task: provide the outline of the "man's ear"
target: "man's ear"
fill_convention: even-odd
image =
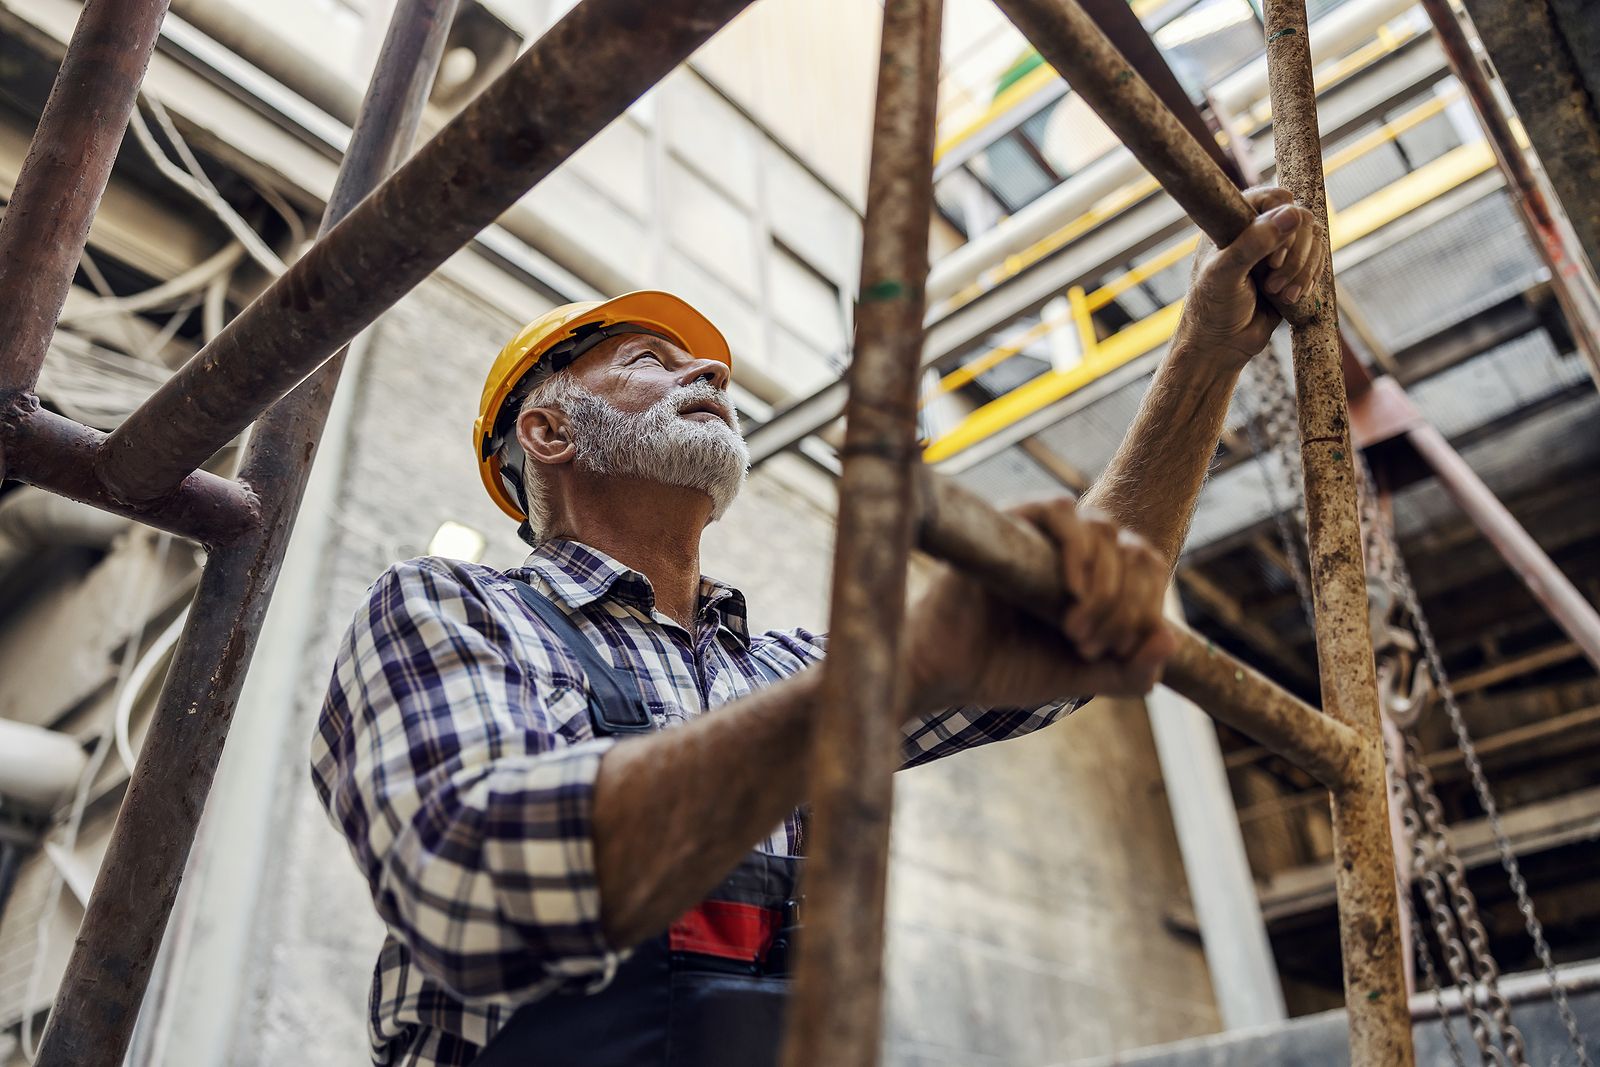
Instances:
[[[519,413],[516,425],[518,441],[526,455],[537,462],[553,465],[571,462],[576,456],[576,447],[570,434],[567,414],[556,408],[536,407]]]

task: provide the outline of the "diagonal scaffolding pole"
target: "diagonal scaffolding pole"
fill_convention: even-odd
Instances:
[[[100,452],[99,475],[113,495],[127,502],[159,499],[505,211],[749,4],[750,0],[584,0],[545,33],[532,47],[185,365],[111,435]]]
[[[342,351],[261,420],[247,449],[241,475],[260,497],[260,520],[243,534],[212,551],[120,811],[44,1036],[36,1067],[116,1067],[123,1060],[282,560],[342,366]],[[334,225],[407,154],[414,139],[458,0],[399,0],[325,214],[324,230]]]
[[[921,463],[917,437],[917,404],[925,299],[942,0],[887,0],[884,10],[853,360],[851,364],[830,613],[830,638],[810,756],[809,787],[814,829],[808,854],[806,935],[800,943],[795,986],[786,1021],[784,1067],[866,1067],[877,1062],[880,1047],[883,932],[893,773],[898,763],[897,728],[907,697],[900,668],[908,566],[914,527],[914,476]]]
[[[1333,791],[1340,926],[1352,1060],[1359,1067],[1408,1067],[1414,1061],[1403,971],[1374,663],[1370,642],[1353,467],[1330,261],[1316,286],[1291,307],[1271,298],[1293,328],[1310,524],[1310,541],[1324,710],[1355,733],[1346,783]],[[1191,136],[1074,0],[996,0],[1001,8],[1217,245],[1230,244],[1255,216],[1210,154]],[[1267,5],[1268,57],[1280,178],[1299,202],[1313,210],[1325,231],[1327,223],[1311,62],[1303,2],[1281,0]]]
[[[167,0],[86,0],[0,225],[0,399],[8,403],[33,390],[130,116],[167,7]]]
[[[1591,377],[1600,386],[1600,304],[1581,256],[1573,256],[1562,226],[1489,81],[1484,66],[1474,53],[1463,23],[1448,0],[1418,0],[1434,25],[1436,39],[1455,77],[1460,82],[1494,152],[1535,250],[1549,271],[1551,286],[1578,349],[1587,363]]]

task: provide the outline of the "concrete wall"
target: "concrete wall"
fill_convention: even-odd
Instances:
[[[1162,922],[1169,907],[1187,894],[1145,710],[1137,701],[1096,700],[1067,721],[1033,737],[1006,742],[899,776],[891,879],[889,1063],[911,1067],[1043,1064],[1152,1044],[1217,1029],[1217,1016],[1201,949],[1168,933]]]

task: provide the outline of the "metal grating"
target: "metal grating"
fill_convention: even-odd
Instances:
[[[984,497],[998,507],[1009,507],[1025,502],[1060,493],[1063,487],[1057,480],[1019,449],[1006,449],[961,472],[951,475],[954,480]]]
[[[1040,441],[1092,478],[1103,472],[1123,438],[1149,385],[1150,376],[1146,375],[1132,381],[1082,409],[1069,415],[1037,435]]]
[[[1339,273],[1340,284],[1364,310],[1381,342],[1394,350],[1434,334],[1444,324],[1456,322],[1531,286],[1541,278],[1544,271],[1504,191],[1497,191]]]
[[[1456,436],[1587,381],[1587,374],[1579,358],[1559,355],[1546,332],[1541,329],[1525,334],[1470,361],[1413,386],[1409,391],[1425,415],[1447,437]]]

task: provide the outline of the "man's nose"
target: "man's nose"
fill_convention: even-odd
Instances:
[[[719,391],[726,390],[730,380],[730,373],[727,365],[716,360],[696,359],[686,364],[679,376],[679,384],[688,385],[702,380],[709,381],[713,387]]]

